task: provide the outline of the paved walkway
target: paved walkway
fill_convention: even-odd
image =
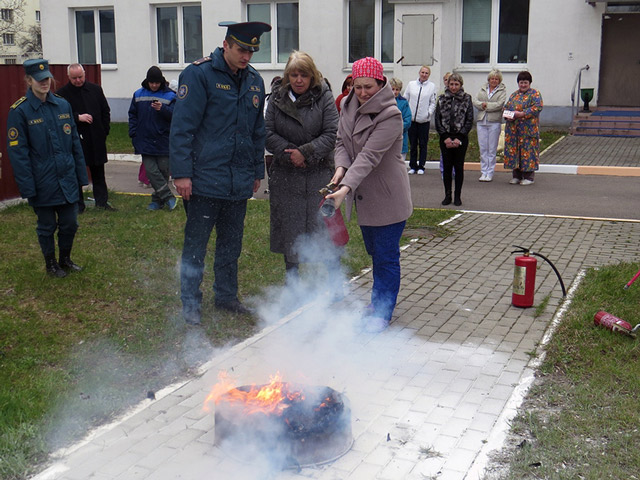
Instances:
[[[510,305],[513,264],[512,244],[534,244],[555,262],[568,288],[582,269],[637,257],[640,240],[640,223],[595,221],[527,216],[463,213],[448,224],[450,236],[420,239],[402,253],[402,289],[391,327],[378,335],[364,334],[356,329],[358,308],[368,301],[372,279],[369,272],[355,281],[347,299],[331,308],[319,302],[281,319],[264,312],[265,328],[261,333],[215,356],[198,377],[159,393],[156,400],[145,400],[133,415],[96,434],[86,443],[60,457],[49,470],[38,476],[38,480],[243,479],[406,480],[431,478],[460,480],[481,478],[486,442],[506,428],[502,415],[522,378],[530,374],[530,362],[561,301],[561,292],[554,273],[545,264],[538,269],[536,305],[549,295],[549,306],[536,318],[534,309],[519,309]],[[277,370],[287,379],[331,387],[346,394],[351,404],[354,443],[352,449],[332,464],[294,471],[270,471],[267,466],[240,465],[214,445],[214,418],[201,407],[220,370],[231,371],[241,384],[264,383]],[[202,335],[191,328],[184,335]]]

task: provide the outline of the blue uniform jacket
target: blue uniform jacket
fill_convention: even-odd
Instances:
[[[239,86],[234,80],[234,76],[223,57],[223,48],[218,48],[211,55],[188,66],[180,75],[178,93],[171,126],[170,141],[171,173],[174,178],[192,178],[192,193],[206,197],[233,200],[249,199],[252,195],[254,180],[264,178],[264,158],[265,131],[263,114],[264,98],[264,81],[257,71],[250,66],[239,70]]]
[[[22,197],[28,199],[30,205],[37,207],[61,205],[68,203],[76,203],[79,199],[79,186],[89,184],[82,148],[70,104],[59,96],[49,93],[45,102],[41,102],[29,88],[26,95],[15,103],[10,109],[7,122],[8,144],[8,151],[16,182]]]
[[[408,153],[408,130],[411,125],[412,117],[410,106],[408,102],[402,95],[397,95],[396,100],[397,104],[402,114],[403,122],[403,138],[402,153]]]
[[[129,121],[129,132],[136,154],[149,155],[169,155],[169,135],[176,95],[174,91],[165,86],[155,92],[143,87],[134,92],[128,113]],[[157,111],[151,107],[152,100],[158,100],[161,104],[161,109]],[[142,83],[148,85],[146,81]]]

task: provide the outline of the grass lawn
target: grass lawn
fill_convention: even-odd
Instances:
[[[90,208],[79,218],[80,227],[71,257],[85,270],[62,279],[47,277],[35,232],[35,216],[31,208],[23,204],[0,211],[0,247],[3,257],[0,267],[0,436],[0,477],[4,480],[24,479],[36,472],[51,451],[80,438],[92,427],[108,421],[128,406],[140,402],[147,394],[186,376],[212,353],[212,348],[240,341],[256,332],[256,321],[250,317],[216,314],[216,323],[207,318],[195,337],[186,327],[180,315],[178,266],[183,237],[184,213],[181,206],[174,211],[147,212],[147,197],[112,194],[119,210],[109,213]],[[269,252],[269,202],[252,200],[248,205],[244,242],[239,271],[240,295],[245,298],[261,294],[267,286],[283,284],[284,264],[281,256]],[[350,239],[343,262],[349,276],[370,264],[356,222],[349,223]],[[408,229],[445,235],[447,230],[435,226],[455,212],[444,210],[417,210],[408,223]],[[202,312],[212,312],[212,254],[210,250],[203,285],[205,296]]]
[[[637,449],[640,439],[640,411],[638,407],[638,393],[640,389],[640,348],[638,341],[594,325],[593,319],[596,312],[603,310],[625,320],[634,326],[640,322],[640,280],[625,291],[623,287],[639,269],[640,263],[615,265],[588,271],[567,313],[547,347],[545,360],[519,414],[512,423],[511,448],[503,452],[498,460],[504,468],[502,475],[489,477],[513,480],[530,479],[562,480],[567,479],[636,479],[640,477],[640,454]]]

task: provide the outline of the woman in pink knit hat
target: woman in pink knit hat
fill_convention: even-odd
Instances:
[[[372,332],[382,331],[389,325],[396,303],[400,285],[400,256],[399,243],[405,224],[413,210],[408,176],[401,154],[403,138],[403,121],[391,87],[383,73],[383,66],[378,60],[368,57],[356,61],[352,68],[353,87],[343,104],[338,129],[335,157],[336,170],[331,182],[339,185],[338,191],[328,196],[335,199],[337,208],[345,200],[347,219],[350,219],[351,209],[355,203],[359,223],[367,251],[372,257],[374,283],[370,303],[364,311],[365,330]]]

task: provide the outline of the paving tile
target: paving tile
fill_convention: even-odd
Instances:
[[[535,298],[550,297],[546,312],[534,319],[534,309],[519,309],[511,306],[512,259],[497,245],[512,245],[526,240],[550,248],[568,286],[581,268],[601,265],[636,256],[640,225],[629,222],[596,222],[582,220],[465,213],[449,224],[450,236],[417,240],[402,252],[402,288],[392,327],[378,335],[346,335],[328,342],[322,331],[346,332],[346,324],[309,330],[304,315],[270,327],[257,336],[227,350],[216,352],[208,370],[155,402],[148,401],[144,408],[61,461],[72,469],[49,480],[112,480],[205,478],[215,470],[217,478],[257,478],[249,466],[240,466],[214,445],[213,414],[201,411],[202,402],[217,380],[218,370],[231,370],[244,384],[261,381],[283,365],[295,365],[315,382],[332,386],[345,394],[350,403],[355,447],[331,465],[278,474],[280,479],[310,478],[324,480],[422,479],[437,475],[438,480],[461,479],[484,443],[530,361],[562,298],[553,272],[539,272]],[[372,278],[370,270],[356,281],[342,307],[356,311],[369,301]],[[336,348],[319,363],[315,345]],[[296,353],[287,348],[293,335],[307,350]],[[440,456],[426,458],[425,451],[437,452]]]

